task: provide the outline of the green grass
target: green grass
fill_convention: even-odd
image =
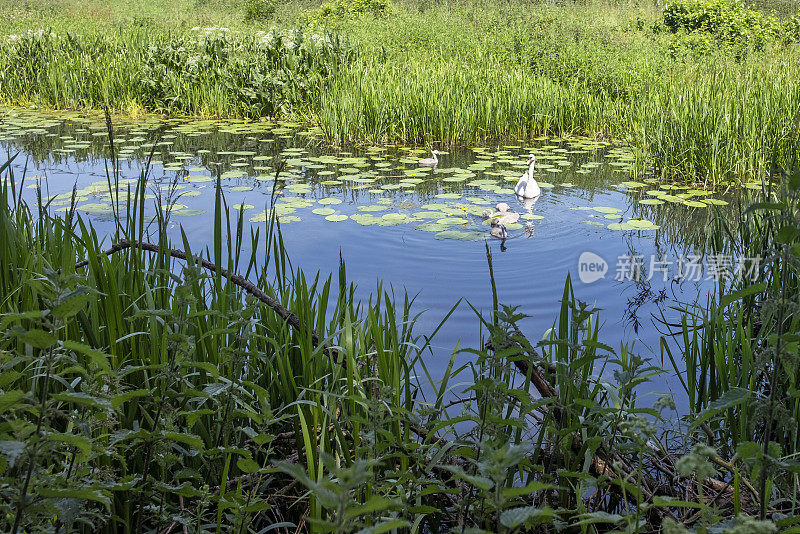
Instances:
[[[107,5],[100,2],[32,3],[4,0],[0,12],[9,14],[1,30],[18,36],[27,29],[49,29],[62,38],[40,38],[34,43],[0,45],[0,99],[25,105],[65,108],[109,106],[129,115],[145,112],[212,117],[290,117],[319,123],[333,143],[390,142],[430,144],[474,144],[496,139],[529,138],[541,134],[585,133],[631,142],[664,174],[681,180],[717,183],[724,180],[758,178],[798,156],[798,114],[800,110],[800,50],[773,39],[756,51],[697,33],[674,35],[665,30],[659,10],[645,6],[616,6],[598,2],[576,5],[406,2],[387,18],[362,17],[330,20],[325,29],[307,27],[303,35],[334,33],[346,39],[327,46],[290,50],[278,42],[263,50],[258,32],[301,25],[309,4],[280,5],[271,23],[244,23],[243,6],[231,1],[155,3],[146,1]],[[229,27],[233,32],[212,47],[200,42],[194,27]]]
[[[108,175],[108,190],[117,198],[110,232],[102,234],[75,213],[52,217],[44,203],[29,206],[19,200],[24,184],[4,168],[0,191],[0,387],[0,529],[11,532],[70,531],[144,532],[185,525],[192,532],[256,531],[281,526],[316,532],[356,532],[366,528],[402,532],[437,531],[461,526],[513,533],[561,522],[576,528],[598,523],[597,531],[651,529],[670,521],[700,526],[753,522],[738,513],[775,517],[789,525],[798,516],[796,405],[797,266],[787,260],[800,238],[792,196],[777,194],[738,227],[718,227],[712,238],[746,253],[783,257],[763,270],[765,285],[721,287],[727,297],[687,312],[677,340],[665,338],[684,384],[690,410],[684,423],[674,419],[672,396],[655,396],[644,385],[662,373],[645,355],[603,344],[598,310],[578,300],[567,277],[559,314],[541,342],[532,345],[516,326],[525,315],[497,300],[491,253],[486,253],[494,306],[474,319],[483,339],[477,348],[454,349],[443,376],[432,376],[425,364],[437,331],[416,333],[413,300],[377,288],[367,301],[357,302],[343,262],[335,278],[293,271],[274,220],[264,234],[246,232],[242,216],[232,217],[218,184],[209,249],[197,251],[181,232],[170,240],[168,211],[146,207],[144,181],[125,191]],[[111,242],[142,241],[152,216],[152,249],[134,246],[106,254]],[[800,190],[800,175],[784,183]],[[243,279],[252,281],[257,290],[244,291]]]

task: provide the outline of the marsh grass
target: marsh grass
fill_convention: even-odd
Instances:
[[[416,333],[413,300],[384,291],[380,283],[368,301],[357,302],[342,261],[337,277],[309,276],[291,266],[275,219],[265,229],[247,232],[242,215],[232,217],[218,183],[208,249],[198,252],[182,232],[168,234],[170,210],[146,207],[144,181],[124,190],[111,170],[107,184],[116,202],[110,231],[103,233],[73,211],[55,218],[41,198],[32,208],[20,200],[25,178],[10,175],[1,189],[0,310],[0,525],[9,532],[68,531],[143,532],[179,528],[198,533],[288,528],[319,532],[357,532],[365,529],[427,532],[463,526],[499,532],[549,528],[556,520],[572,526],[595,525],[595,532],[657,528],[662,522],[730,526],[750,521],[733,515],[759,512],[751,494],[768,496],[762,509],[791,524],[797,514],[795,443],[788,425],[781,428],[777,448],[758,434],[771,436],[775,421],[762,419],[741,443],[740,424],[726,415],[764,386],[700,387],[697,375],[720,376],[723,364],[747,374],[749,366],[731,363],[740,337],[720,340],[729,353],[710,362],[704,354],[686,361],[708,369],[686,373],[693,420],[708,424],[709,431],[691,423],[666,439],[659,426],[670,422],[673,399],[648,393],[643,385],[663,372],[625,344],[615,349],[602,343],[598,310],[578,300],[567,277],[558,317],[540,343],[530,343],[516,324],[526,316],[498,300],[491,254],[486,246],[492,309],[474,311],[482,342],[475,348],[453,350],[443,376],[432,376],[425,365],[437,332],[459,303],[426,336]],[[777,354],[791,350],[795,318],[767,311],[770,325],[778,324]],[[780,275],[781,299],[796,298],[795,278]],[[743,246],[770,247],[776,238],[741,237]],[[774,389],[769,393],[770,415],[787,403]],[[750,302],[757,293],[749,289],[719,306]],[[150,239],[154,246],[110,246]],[[781,244],[800,235],[783,231]],[[251,255],[240,253],[249,239]],[[233,274],[253,282],[254,291]]]
[[[800,94],[797,45],[769,41],[760,50],[717,44],[700,47],[684,42],[685,33],[671,34],[665,29],[660,12],[648,6],[616,6],[603,3],[572,5],[475,4],[406,2],[387,18],[331,19],[324,28],[306,28],[298,34],[281,30],[282,41],[261,46],[268,29],[232,21],[232,31],[199,36],[187,18],[171,26],[172,15],[155,5],[147,22],[119,13],[82,32],[67,26],[74,17],[69,9],[41,19],[56,25],[32,36],[17,28],[13,42],[0,43],[0,98],[22,104],[63,108],[111,106],[121,111],[137,110],[210,117],[291,117],[318,123],[333,143],[381,142],[471,144],[501,139],[528,139],[540,135],[587,134],[631,142],[663,175],[680,180],[713,183],[760,178],[773,167],[786,165],[799,151]],[[224,1],[198,5],[197,21],[211,13],[234,12]],[[297,15],[278,9],[276,27],[294,27]],[[311,46],[314,33],[323,38],[322,46]],[[147,11],[145,2],[125,9]]]

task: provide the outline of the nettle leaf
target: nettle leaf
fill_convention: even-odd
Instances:
[[[79,462],[85,462],[90,458],[92,449],[91,442],[83,436],[75,434],[61,433],[52,433],[47,436],[47,440],[57,443],[62,443],[68,446],[74,447],[79,450],[80,454],[76,455],[76,460]]]
[[[13,467],[18,457],[24,453],[26,443],[18,441],[0,441],[0,454],[2,454],[8,459],[9,467]]]
[[[177,494],[186,497],[190,497],[190,498],[203,496],[205,494],[202,490],[195,487],[193,483],[187,481],[179,485],[171,485],[157,480],[152,486],[159,491]]]
[[[109,361],[109,355],[101,351],[82,343],[70,340],[67,340],[62,342],[63,347],[65,348],[86,356],[98,367],[105,372],[111,372],[111,367]]]
[[[703,423],[718,414],[720,411],[734,407],[746,401],[750,396],[751,392],[744,388],[735,387],[728,391],[719,398],[711,402],[708,408],[699,414],[692,423],[691,428],[693,429],[697,428]]]
[[[491,479],[478,475],[473,475],[466,473],[460,466],[444,466],[444,468],[454,474],[458,478],[467,482],[479,489],[488,490],[493,487],[494,483]]]
[[[207,409],[200,409],[180,413],[186,418],[186,424],[187,428],[191,429],[199,418],[208,415],[213,414],[215,410]]]
[[[404,520],[398,519],[393,519],[380,523],[367,531],[373,534],[383,534],[383,533],[398,529],[411,527],[410,523]]]
[[[63,392],[61,393],[53,394],[52,399],[73,404],[88,406],[103,410],[108,410],[112,409],[112,404],[107,400],[84,393],[78,392]]]
[[[766,289],[767,285],[766,283],[759,283],[761,284],[756,284],[735,292],[723,296],[720,302],[720,307],[723,308],[736,301],[745,297],[762,293]]]
[[[740,458],[744,460],[757,458],[761,458],[763,455],[763,450],[761,445],[755,442],[751,441],[745,441],[747,442],[742,442],[736,447],[736,451]]]
[[[537,491],[541,491],[555,489],[555,486],[537,481],[534,481],[524,487],[514,487],[504,488],[501,493],[503,497],[510,498],[528,495]]]
[[[9,325],[15,322],[26,320],[40,319],[46,316],[49,312],[49,310],[37,310],[25,312],[5,314],[0,322],[0,331],[5,331]]]
[[[3,388],[10,384],[12,384],[19,379],[23,377],[23,374],[13,369],[5,369],[0,376],[0,388]],[[2,402],[2,394],[0,394],[0,405]]]
[[[111,403],[114,408],[119,408],[123,404],[131,399],[148,396],[150,395],[150,391],[143,389],[136,389],[121,394],[115,395],[112,399]]]
[[[249,458],[239,458],[236,464],[239,469],[244,473],[249,474],[254,473],[259,471],[260,467],[258,463],[253,460]]]
[[[24,392],[20,390],[12,390],[0,394],[0,414],[5,412],[12,408],[20,402],[24,397]]]
[[[61,319],[65,319],[77,314],[88,302],[94,290],[87,286],[79,286],[61,296],[59,305],[52,310],[53,315],[57,318]]]
[[[40,329],[31,329],[19,334],[19,339],[24,343],[39,349],[47,349],[56,344],[57,340],[50,332]]]
[[[387,498],[376,495],[369,499],[363,505],[353,506],[344,511],[344,516],[349,519],[366,515],[378,512],[383,512],[393,507],[394,503]]]
[[[730,408],[743,402],[749,398],[751,394],[750,390],[746,389],[747,388],[733,387],[719,398],[710,403],[710,408],[720,410]]]
[[[42,487],[39,491],[39,495],[46,498],[71,498],[87,500],[98,502],[109,508],[111,503],[109,497],[102,490],[86,488],[50,488]]]
[[[200,451],[204,450],[204,444],[201,438],[195,435],[175,432],[162,432],[163,438],[187,445]]]
[[[619,523],[625,519],[623,516],[617,514],[613,514],[602,511],[597,511],[593,512],[587,513],[581,515],[580,525],[583,525],[597,523],[610,523],[615,524]]]
[[[533,518],[543,519],[547,519],[553,516],[552,510],[545,508],[540,508],[533,506],[513,508],[501,513],[500,520],[501,524],[509,528],[514,528]]]

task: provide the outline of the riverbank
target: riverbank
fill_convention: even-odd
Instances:
[[[728,33],[681,28],[690,17],[645,7],[618,7],[602,3],[571,5],[408,3],[394,5],[384,18],[367,15],[321,18],[311,5],[282,6],[265,20],[245,22],[241,4],[221,2],[198,3],[187,15],[146,3],[105,11],[93,3],[44,4],[42,8],[8,0],[0,8],[9,17],[2,30],[11,35],[0,44],[0,97],[7,103],[63,108],[111,106],[116,111],[134,115],[144,111],[174,115],[209,117],[284,117],[318,124],[332,143],[396,142],[441,145],[482,143],[492,139],[528,139],[543,134],[579,133],[624,140],[639,148],[641,159],[668,177],[696,182],[756,179],[799,156],[797,118],[800,114],[800,54],[789,19],[766,18],[779,26],[742,33],[738,25],[752,21],[723,2],[719,11],[727,17]]]

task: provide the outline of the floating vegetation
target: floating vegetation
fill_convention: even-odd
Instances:
[[[535,151],[538,160],[537,173],[556,171],[565,178],[560,184],[538,181],[544,190],[554,189],[559,198],[577,195],[566,190],[616,186],[623,195],[634,195],[641,207],[674,204],[676,209],[724,206],[728,201],[713,198],[713,191],[674,184],[660,184],[651,177],[620,181],[614,169],[625,169],[633,158],[629,149],[589,140],[540,138],[534,147],[524,143],[450,151],[447,162],[451,166],[435,169],[417,167],[417,161],[427,151],[393,146],[367,148],[360,152],[325,152],[306,146],[287,146],[299,139],[296,135],[301,127],[267,122],[246,124],[239,121],[198,121],[194,123],[168,122],[160,144],[147,143],[151,131],[163,126],[157,119],[118,128],[118,139],[132,171],[154,150],[151,191],[145,198],[170,199],[172,213],[181,218],[204,213],[209,198],[219,177],[222,190],[241,194],[231,206],[241,212],[272,203],[272,209],[251,213],[248,222],[264,223],[273,212],[281,222],[300,222],[302,209],[333,222],[351,221],[364,226],[414,225],[416,229],[433,233],[449,231],[486,233],[483,211],[499,202],[507,202],[528,225],[545,218],[530,206],[518,206],[512,186],[518,178],[528,154]],[[100,134],[104,122],[98,117],[84,119],[91,128],[81,128],[82,120],[67,128],[58,119],[46,124],[63,135],[48,137],[53,144],[48,151],[59,162],[91,160],[104,154],[106,140]],[[111,196],[104,173],[77,191],[78,213],[101,217],[109,215]],[[605,205],[569,206],[572,210],[596,212],[591,217],[610,219],[610,230],[653,230],[659,225],[626,221],[620,208]],[[36,178],[54,208],[67,208],[73,197],[69,180],[54,181],[52,169],[39,169],[47,171]],[[36,131],[41,121],[33,112],[21,112],[34,118],[18,120],[0,111],[0,137],[17,144],[15,132]],[[271,162],[283,158],[288,166],[276,177]],[[545,212],[551,205],[549,191],[544,194],[540,204]],[[515,231],[524,228],[518,223],[508,223],[505,229]],[[268,142],[286,134],[294,141]],[[447,239],[471,239],[470,235],[455,234]],[[215,135],[224,135],[223,144],[214,145]],[[134,180],[123,177],[121,187],[128,187]],[[54,155],[61,148],[74,151],[61,155]],[[334,207],[346,204],[352,207],[338,211]]]

